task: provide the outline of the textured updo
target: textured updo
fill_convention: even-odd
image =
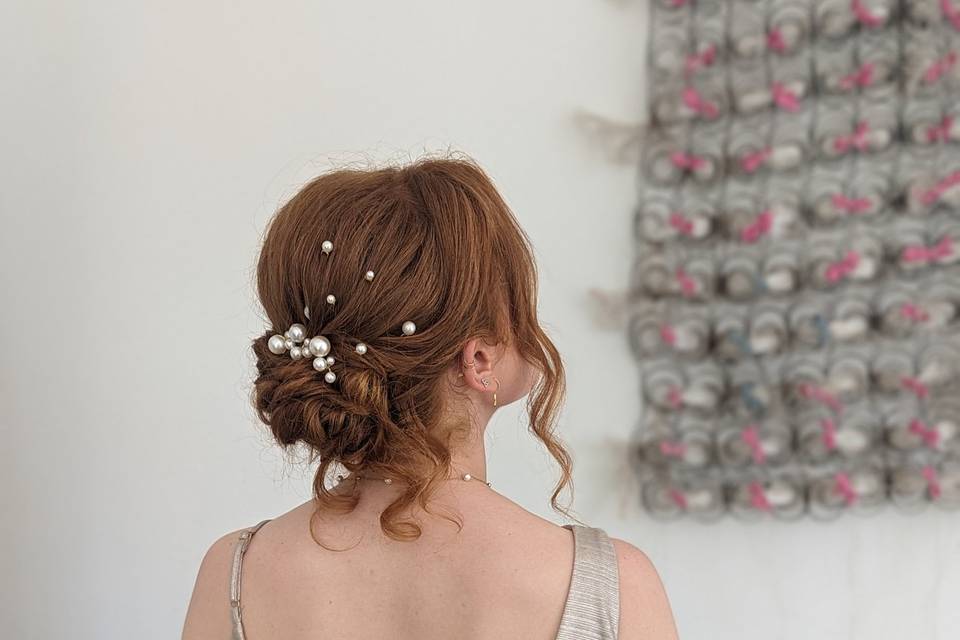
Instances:
[[[455,391],[445,374],[458,363],[463,345],[477,335],[492,343],[515,344],[522,358],[542,374],[526,401],[530,429],[559,463],[561,474],[550,499],[553,509],[566,513],[556,498],[571,483],[571,458],[553,431],[566,387],[561,357],[537,321],[537,270],[529,240],[485,172],[472,159],[458,158],[423,158],[410,164],[365,170],[341,169],[316,177],[288,201],[269,222],[257,266],[257,291],[271,326],[252,343],[258,372],[252,399],[259,416],[282,446],[306,446],[318,466],[313,485],[318,510],[352,511],[359,499],[358,493],[335,495],[325,486],[331,464],[403,481],[405,491],[380,514],[382,530],[394,540],[418,539],[421,529],[413,520],[398,521],[400,514],[415,501],[425,508],[436,483],[450,474],[451,438],[470,429],[469,417],[453,413],[445,400]],[[297,360],[270,352],[267,340],[296,323],[305,324],[308,336],[322,335],[330,339],[336,382],[327,384],[308,358]],[[417,325],[414,335],[403,335],[400,325],[409,319]],[[320,251],[325,239],[334,243],[330,255]],[[362,356],[353,349],[358,341],[369,346]],[[370,269],[376,274],[372,281],[363,277]],[[336,304],[326,302],[327,294],[335,294]]]

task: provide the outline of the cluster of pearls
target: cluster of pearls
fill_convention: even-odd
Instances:
[[[326,382],[333,383],[336,379],[336,375],[330,368],[335,362],[335,358],[329,354],[331,349],[330,341],[324,336],[307,337],[304,325],[295,322],[283,335],[275,334],[268,340],[268,347],[271,352],[279,356],[289,350],[291,358],[296,360],[313,357],[313,367],[319,372],[326,372],[324,378]]]
[[[325,372],[324,378],[326,382],[332,383],[337,379],[335,374],[330,368],[335,362],[335,358],[329,354],[331,349],[331,342],[323,335],[307,338],[306,329],[304,325],[295,322],[283,335],[275,334],[268,339],[268,347],[272,354],[280,355],[288,351],[292,359],[296,360],[313,357],[313,367],[319,372]],[[401,330],[404,335],[412,335],[417,330],[414,322],[408,320],[402,323]],[[329,240],[324,240],[321,245],[322,254],[330,254],[333,250],[333,243]],[[368,346],[359,341],[355,346],[355,352],[361,355],[368,353]],[[335,294],[328,294],[325,299],[328,304],[333,305],[337,302]],[[367,281],[373,281],[375,271],[367,270],[364,276]],[[309,307],[304,306],[304,316],[310,320]]]

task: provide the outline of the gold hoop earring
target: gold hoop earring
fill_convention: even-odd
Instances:
[[[475,366],[475,361],[473,361],[469,363],[465,363],[464,367],[465,366],[468,368],[474,368]],[[459,374],[458,372],[458,377],[462,377],[464,376],[464,372],[462,370]]]
[[[495,377],[494,376],[494,380],[496,383],[496,388],[493,393],[493,406],[496,407],[498,406],[497,397],[497,392],[500,388],[500,384],[499,380]]]

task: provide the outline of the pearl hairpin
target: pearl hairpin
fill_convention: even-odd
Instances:
[[[289,351],[292,360],[313,357],[312,366],[316,371],[324,373],[324,380],[329,383],[336,382],[337,376],[330,368],[335,362],[335,358],[330,353],[331,343],[324,335],[307,338],[305,325],[295,322],[283,335],[275,334],[268,339],[268,349],[274,354],[279,355]],[[415,333],[417,328],[413,321],[407,320],[400,325],[402,333],[409,336]],[[330,254],[334,247],[332,241],[324,240],[321,244],[322,254]],[[354,347],[356,353],[362,355],[367,353],[368,347],[365,343],[359,342]],[[325,300],[330,305],[336,304],[337,298],[333,293],[326,295]],[[375,276],[374,270],[367,270],[363,277],[368,281],[372,281]],[[310,310],[306,304],[303,309],[304,317],[310,321]]]
[[[316,371],[325,373],[324,380],[329,383],[335,382],[338,376],[330,369],[336,361],[334,356],[330,355],[331,345],[329,339],[321,335],[308,338],[306,334],[306,327],[299,323],[294,323],[283,335],[277,334],[270,337],[268,341],[268,348],[273,354],[280,355],[288,351],[292,359],[296,360],[313,357],[312,366]],[[402,330],[405,335],[410,335],[417,329],[413,321],[405,321],[402,326]],[[354,349],[357,354],[363,355],[368,352],[369,346],[362,342],[357,342]],[[308,308],[304,307],[305,314],[309,320]]]

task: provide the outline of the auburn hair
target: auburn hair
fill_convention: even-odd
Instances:
[[[257,371],[252,400],[259,416],[284,448],[305,445],[313,462],[320,461],[312,484],[317,515],[321,509],[350,513],[359,501],[358,487],[350,494],[332,494],[325,483],[331,465],[403,480],[406,490],[379,515],[382,531],[395,540],[414,540],[422,531],[415,521],[400,520],[400,513],[416,502],[429,512],[428,500],[440,481],[450,475],[451,441],[470,430],[469,417],[452,413],[444,401],[456,388],[445,374],[460,362],[463,345],[474,336],[493,344],[515,344],[520,356],[541,374],[526,400],[529,428],[559,464],[560,477],[549,500],[554,510],[570,515],[557,499],[566,486],[572,498],[572,459],[554,430],[565,393],[565,371],[559,352],[539,324],[537,316],[538,276],[531,242],[486,173],[471,158],[459,156],[421,158],[408,164],[368,169],[342,168],[317,176],[285,203],[269,221],[257,264],[256,289],[271,327],[253,342]],[[336,382],[329,385],[311,365],[311,357],[297,360],[270,352],[267,340],[295,323],[304,324],[308,336],[322,335],[330,339]],[[416,333],[404,336],[400,325],[408,319],[416,324]],[[358,341],[369,346],[362,356],[353,348]],[[332,253],[322,253],[321,243],[332,241]],[[337,297],[334,305],[325,301],[331,292]],[[368,269],[376,273],[372,281],[364,278]]]

